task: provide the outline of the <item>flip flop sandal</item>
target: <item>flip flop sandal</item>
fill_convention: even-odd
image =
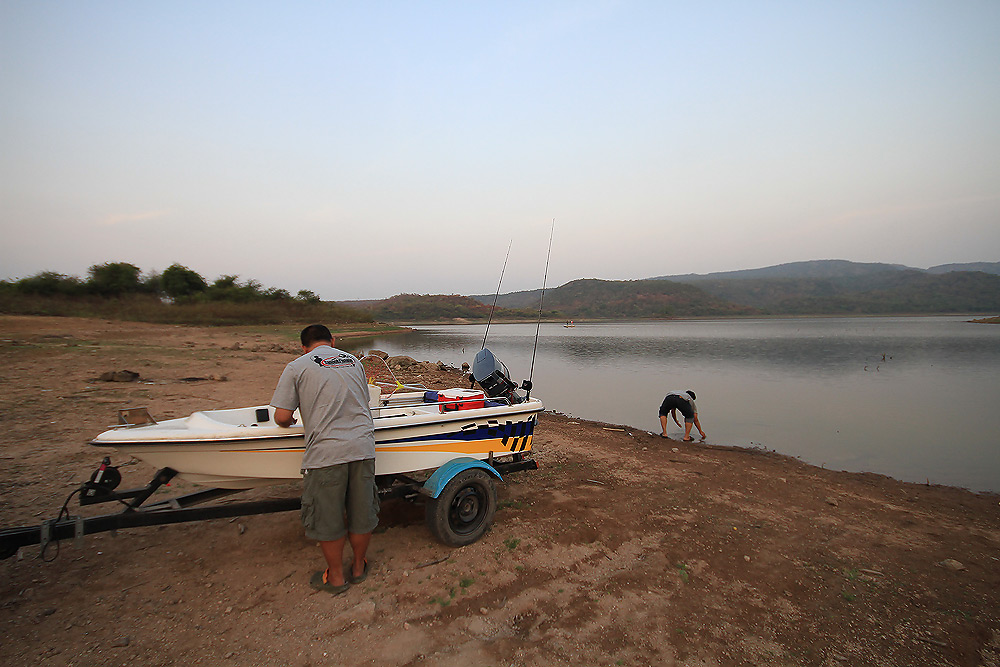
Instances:
[[[369,573],[369,562],[365,558],[363,573],[360,575],[356,576],[352,573],[349,578],[349,582],[352,584],[357,584],[361,583],[366,580]]]
[[[328,569],[323,571],[318,571],[313,574],[310,580],[310,586],[317,591],[326,592],[336,596],[347,591],[350,587],[350,583],[346,582],[342,585],[338,586],[328,583]]]

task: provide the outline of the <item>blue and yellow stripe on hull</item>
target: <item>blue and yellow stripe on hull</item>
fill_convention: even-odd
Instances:
[[[491,452],[497,455],[524,453],[531,450],[531,443],[536,420],[533,416],[529,419],[515,422],[507,421],[502,423],[490,420],[486,425],[472,425],[454,432],[396,439],[379,439],[376,445],[377,453],[402,452],[425,452],[429,450],[443,450],[464,454],[486,453]]]

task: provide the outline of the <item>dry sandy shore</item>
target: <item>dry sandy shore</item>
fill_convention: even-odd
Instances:
[[[0,563],[0,665],[556,665],[1000,665],[1000,498],[953,488],[902,483],[881,476],[827,471],[771,453],[683,444],[635,431],[545,413],[536,430],[534,447],[540,470],[512,475],[500,489],[501,506],[491,532],[474,545],[452,550],[436,542],[422,523],[422,507],[387,502],[372,548],[373,573],[339,598],[311,591],[307,578],[321,565],[318,549],[304,538],[294,513],[138,529],[86,538],[81,546],[65,542],[55,562],[42,562],[33,546]],[[54,515],[67,495],[88,477],[102,455],[85,443],[112,422],[119,406],[145,405],[158,417],[183,416],[196,409],[265,403],[294,346],[286,332],[190,328],[58,318],[0,317],[0,527],[37,523]],[[143,463],[123,466],[126,486],[142,485],[153,471]],[[138,371],[141,383],[95,382],[105,370]],[[415,379],[437,387],[458,383],[449,373],[420,371]],[[256,497],[280,497],[297,492],[294,486],[253,492]],[[193,489],[180,482],[171,494]]]

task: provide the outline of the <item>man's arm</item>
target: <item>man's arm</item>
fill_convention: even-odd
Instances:
[[[702,439],[704,440],[707,437],[700,423],[697,412],[695,412],[693,420],[695,426],[698,430]]]
[[[295,424],[296,420],[294,419],[292,410],[281,408],[275,408],[274,419],[275,423],[282,427],[289,427]]]
[[[292,426],[295,422],[293,415],[294,408],[299,407],[299,402],[295,372],[289,363],[283,370],[279,379],[273,396],[270,403],[275,407],[274,420],[279,426],[286,427]],[[292,409],[277,407],[283,405],[292,405]]]

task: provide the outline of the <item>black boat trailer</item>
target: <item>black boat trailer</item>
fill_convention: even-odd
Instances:
[[[23,546],[40,545],[43,560],[49,546],[71,538],[78,542],[86,535],[122,529],[298,510],[302,506],[300,497],[195,506],[247,490],[213,488],[170,498],[143,505],[158,489],[172,480],[179,472],[170,468],[159,469],[144,487],[115,491],[122,478],[107,456],[96,472],[67,498],[57,518],[44,521],[41,525],[0,529],[0,559],[12,558]],[[488,528],[496,507],[495,489],[479,481],[451,490],[452,485],[445,486],[447,500],[438,512],[445,527],[431,530],[447,542],[456,545],[476,540]],[[401,474],[376,477],[380,499],[401,498],[413,500],[424,494],[437,500],[441,489],[431,494],[425,483]],[[114,501],[125,506],[120,512],[87,517],[70,516],[67,509],[72,496],[78,494],[81,507]],[[488,461],[489,467],[500,473],[506,473],[537,469],[537,462],[518,454],[510,462]],[[457,533],[459,542],[449,541]],[[433,523],[428,510],[428,524]]]

